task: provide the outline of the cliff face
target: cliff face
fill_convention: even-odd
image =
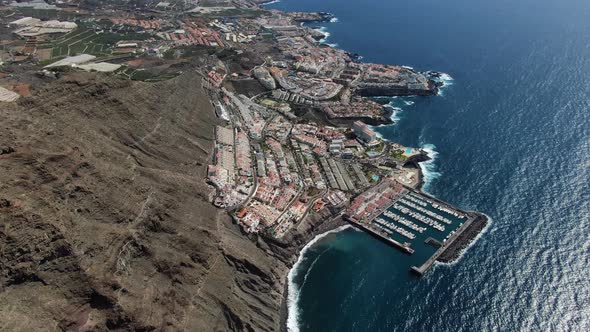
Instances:
[[[377,84],[367,84],[365,85],[359,85],[357,91],[361,96],[368,97],[391,96],[426,96],[435,95],[438,91],[436,87],[430,83],[428,87],[420,88],[413,88],[405,86],[390,85],[384,84],[381,85]]]
[[[33,97],[21,98],[18,103],[0,105],[0,198],[0,330],[20,331],[43,330],[180,330],[199,331],[246,330],[267,331],[279,329],[283,286],[288,264],[293,258],[293,249],[253,242],[242,235],[226,214],[208,203],[209,188],[204,184],[205,170],[213,144],[214,113],[195,73],[189,73],[172,80],[153,84],[124,81],[99,75],[76,73],[51,83]]]

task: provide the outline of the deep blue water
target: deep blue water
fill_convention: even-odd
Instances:
[[[326,236],[305,252],[294,279],[300,292],[296,302],[298,327],[303,331],[539,331],[590,331],[590,1],[586,0],[306,0],[284,0],[270,7],[286,10],[332,12],[339,22],[322,24],[331,34],[327,42],[364,56],[364,61],[407,65],[420,69],[440,70],[455,78],[441,96],[407,99],[416,103],[407,106],[402,99],[396,101],[403,109],[395,126],[378,128],[384,136],[410,146],[434,145],[438,154],[430,167],[429,192],[460,207],[484,212],[494,220],[487,231],[467,252],[458,263],[451,266],[438,265],[420,280],[407,272],[412,259],[358,231],[348,230]]]

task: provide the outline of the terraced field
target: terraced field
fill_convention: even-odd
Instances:
[[[113,50],[117,42],[124,40],[143,40],[151,37],[151,34],[141,34],[137,33],[119,34],[107,32],[98,32],[85,27],[79,27],[71,32],[57,38],[45,44],[39,45],[39,49],[47,48],[51,49],[51,58],[53,59],[85,53],[97,56],[109,56],[113,54]]]

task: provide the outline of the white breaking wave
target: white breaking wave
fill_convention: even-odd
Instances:
[[[402,67],[407,69],[414,70],[414,68],[410,66],[403,65]]]
[[[325,36],[317,42],[321,43],[334,48],[338,47],[338,44],[336,43],[329,43],[327,42],[331,34],[327,29],[326,27],[321,27],[317,29],[315,29],[315,30],[323,34]]]
[[[287,326],[287,330],[291,332],[299,332],[299,318],[300,310],[298,304],[300,296],[300,288],[298,288],[294,280],[297,273],[306,253],[309,249],[312,246],[320,240],[330,234],[337,233],[350,228],[356,229],[350,225],[345,225],[318,235],[303,247],[296,262],[288,273],[287,304],[288,315],[286,324]],[[315,260],[310,267],[311,268],[315,264]],[[307,279],[307,272],[303,280]]]
[[[449,74],[445,73],[441,73],[440,77],[443,82],[449,82],[447,83],[452,84],[453,79],[454,80]]]
[[[392,110],[392,113],[389,119],[395,123],[398,122],[401,118],[399,117],[399,113],[404,110],[400,107],[394,106],[393,101],[391,101],[387,104],[383,105],[383,107],[386,107]]]
[[[419,163],[423,176],[424,182],[422,190],[428,193],[432,181],[440,177],[441,173],[436,170],[436,166],[435,161],[439,153],[435,151],[436,146],[432,144],[426,144],[422,146],[423,150],[427,152],[427,154],[430,159],[427,161]]]
[[[401,118],[399,115],[399,114],[402,110],[402,109],[398,107],[394,107],[390,117],[391,121],[396,122],[397,122],[402,119]]]
[[[315,29],[315,30],[323,34],[324,37],[318,41],[321,43],[325,43],[330,36],[331,35],[329,31],[328,32],[326,27],[321,27],[317,29]]]
[[[436,265],[447,266],[453,266],[457,264],[463,257],[468,250],[487,232],[491,225],[493,221],[491,217],[486,214],[482,213],[481,214],[485,215],[487,219],[487,223],[486,225],[476,236],[468,245],[468,246],[463,249],[459,257],[452,262],[448,263],[443,262],[435,261],[435,267]]]
[[[402,112],[402,109],[398,107],[393,107],[392,109],[392,113],[390,117],[391,121],[395,122],[394,123],[398,122],[401,118],[399,115],[400,112]]]
[[[405,105],[406,105],[410,106],[414,104],[414,103],[413,101],[405,100],[404,101]]]
[[[269,5],[273,4],[278,3],[281,1],[279,0],[272,0],[274,1],[266,2],[261,4],[262,6]]]
[[[316,30],[319,31],[323,33],[328,35],[329,37],[330,33],[327,31],[327,27],[323,26],[320,27]]]
[[[454,80],[449,74],[445,73],[440,73],[440,77],[435,81],[442,83],[443,85],[440,87],[439,88],[438,95],[440,96],[444,96],[444,91],[443,93],[444,88],[449,86],[453,85]]]
[[[386,141],[390,142],[390,140],[384,137],[382,133],[381,133],[376,130],[375,129],[379,127],[386,126],[388,125],[380,125],[378,126],[368,126],[372,129],[373,129],[375,133],[378,138],[384,141]]]
[[[339,22],[339,19],[336,17],[334,17],[330,19],[330,22],[333,23]]]

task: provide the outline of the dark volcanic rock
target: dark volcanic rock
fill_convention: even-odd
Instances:
[[[457,259],[461,254],[474,240],[477,236],[481,233],[488,223],[488,220],[486,216],[478,213],[476,217],[468,228],[464,230],[452,244],[438,257],[437,261],[448,263],[453,261]]]
[[[11,207],[11,202],[9,200],[5,199],[0,199],[0,208],[7,208]]]
[[[362,85],[358,87],[357,92],[362,96],[369,97],[392,96],[426,96],[435,95],[438,91],[438,90],[434,82],[431,82],[427,88],[413,88],[405,86],[389,85],[384,84],[380,85]]]
[[[0,147],[0,155],[8,154],[16,152],[15,151],[12,147],[8,146],[6,147]]]

